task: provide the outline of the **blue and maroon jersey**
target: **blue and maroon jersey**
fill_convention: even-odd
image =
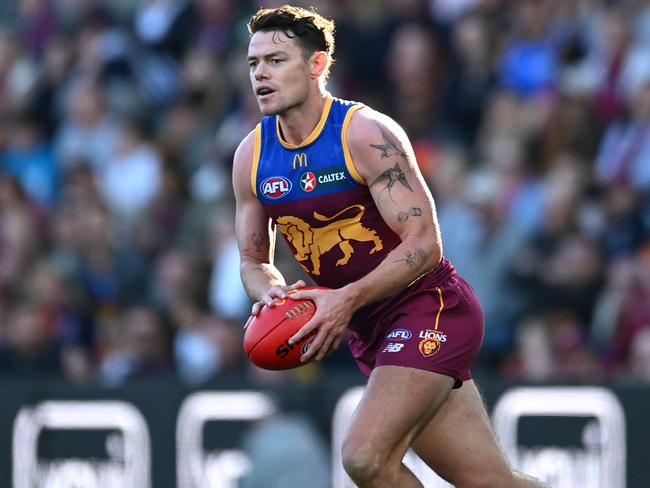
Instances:
[[[363,179],[355,169],[346,140],[346,133],[353,113],[364,105],[328,96],[319,122],[310,135],[299,145],[289,144],[282,137],[277,116],[265,116],[255,129],[255,142],[251,178],[252,191],[261,202],[265,210],[289,245],[297,261],[316,283],[322,286],[337,288],[361,278],[377,266],[400,242],[399,237],[390,229],[381,216]]]

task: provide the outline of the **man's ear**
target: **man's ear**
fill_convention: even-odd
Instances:
[[[311,57],[310,61],[311,67],[311,78],[316,79],[320,77],[327,69],[328,61],[327,54],[323,51],[316,51]]]

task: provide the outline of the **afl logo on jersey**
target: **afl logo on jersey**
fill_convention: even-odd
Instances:
[[[316,176],[311,172],[305,172],[300,178],[300,183],[302,190],[306,192],[310,192],[314,190],[316,186]]]
[[[274,176],[266,179],[262,182],[261,187],[262,194],[266,197],[270,199],[278,199],[283,197],[288,194],[291,190],[291,183],[288,179],[281,176]]]

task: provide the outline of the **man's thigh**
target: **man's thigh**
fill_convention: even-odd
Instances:
[[[438,373],[400,366],[382,366],[373,370],[362,398],[356,410],[346,437],[346,444],[353,449],[360,449],[374,453],[381,459],[401,462],[402,457],[421,429],[429,423],[452,390],[454,379]]]
[[[452,391],[433,417],[419,433],[411,446],[421,459],[441,476],[452,483],[478,473],[487,473],[508,478],[510,471],[507,461],[499,447],[493,431],[481,397],[473,381],[465,381],[461,388]]]

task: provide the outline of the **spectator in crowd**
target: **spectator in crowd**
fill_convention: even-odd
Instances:
[[[145,215],[158,191],[161,183],[162,171],[162,163],[155,147],[149,142],[144,125],[142,121],[130,119],[122,122],[116,144],[102,167],[97,169],[96,176],[98,180],[97,185],[103,199],[115,218],[119,226],[128,229],[138,224]]]
[[[62,357],[61,343],[53,338],[48,332],[45,318],[31,302],[22,302],[15,305],[8,314],[6,325],[3,327],[2,340],[0,344],[0,372],[5,375],[10,374],[19,375],[24,378],[31,376],[37,378],[41,376],[50,377],[62,374]]]
[[[485,106],[488,98],[495,85],[494,60],[495,55],[493,41],[489,36],[488,26],[484,18],[478,14],[467,14],[459,19],[452,25],[452,47],[454,55],[442,99],[444,114],[442,124],[448,127],[449,137],[464,145],[468,145],[476,139],[481,124]]]
[[[592,334],[603,355],[609,373],[623,373],[631,367],[638,369],[644,362],[645,344],[637,345],[637,341],[644,342],[646,333],[650,328],[650,243],[646,242],[635,255],[614,261],[609,274],[606,286],[599,298],[598,305],[595,310]]]
[[[197,307],[184,307],[184,313],[180,314],[174,339],[174,357],[177,370],[181,380],[187,384],[194,385],[200,384],[224,374],[230,373],[240,366],[242,331],[240,327],[215,315],[203,312]]]
[[[173,316],[176,307],[182,307],[186,305],[199,303],[202,290],[203,282],[199,276],[196,264],[197,260],[182,250],[173,248],[167,250],[160,256],[155,264],[154,278],[151,288],[150,302],[160,311]]]
[[[99,383],[109,386],[118,386],[130,380],[147,378],[151,379],[164,377],[172,372],[172,365],[168,337],[168,332],[165,328],[160,316],[152,308],[137,305],[126,310],[122,318],[123,329],[118,347],[106,354],[99,366]]]
[[[19,112],[26,106],[38,80],[38,71],[36,63],[25,52],[26,48],[17,35],[0,27],[0,81],[0,109],[4,114]]]
[[[558,2],[554,0],[542,0],[535,2],[517,2],[509,12],[512,16],[510,35],[503,48],[499,75],[501,84],[522,98],[529,99],[549,95],[555,87],[557,72],[558,55],[562,40],[554,28],[553,18],[554,8]]]
[[[633,344],[629,364],[630,375],[632,379],[645,383],[650,383],[650,328],[646,328],[637,335]]]
[[[5,173],[0,173],[0,298],[13,294],[20,285],[31,260],[39,253],[40,236],[38,230],[38,217],[33,204],[17,181]]]
[[[419,23],[403,23],[393,32],[386,56],[385,65],[386,77],[389,81],[389,86],[392,92],[390,112],[401,121],[404,128],[414,139],[417,147],[417,140],[431,135],[438,121],[439,102],[438,95],[441,91],[442,65],[440,58],[440,49],[433,34],[426,26]]]
[[[214,257],[208,292],[211,309],[217,314],[233,320],[245,321],[250,312],[250,305],[249,300],[239,277],[239,252],[234,234],[234,214],[225,213],[215,213],[212,224]]]
[[[67,91],[64,102],[65,113],[56,135],[55,142],[56,153],[60,163],[65,167],[80,159],[88,160],[94,170],[99,170],[104,167],[116,147],[119,134],[119,128],[114,115],[109,112],[104,100],[101,88],[97,82],[86,79],[80,79],[72,84]]]
[[[51,145],[44,137],[43,128],[35,117],[26,115],[14,117],[10,128],[7,147],[4,151],[0,151],[0,170],[16,179],[30,198],[40,206],[48,208],[54,206],[58,197],[61,174],[61,168],[55,158]]]
[[[601,380],[603,376],[596,354],[590,346],[589,339],[585,334],[582,325],[576,320],[574,315],[563,313],[544,317],[531,315],[523,319],[516,335],[515,346],[512,353],[503,364],[502,371],[505,376],[524,381],[546,381],[591,382]]]
[[[629,100],[629,107],[630,117],[625,120],[618,120],[609,125],[604,135],[596,163],[596,176],[599,182],[610,184],[621,184],[646,191],[650,190],[650,77],[647,83],[641,85]]]

